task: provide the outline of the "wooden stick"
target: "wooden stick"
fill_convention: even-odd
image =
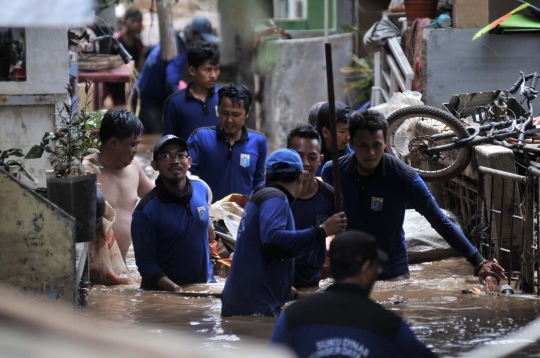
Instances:
[[[326,66],[328,97],[330,120],[330,129],[332,142],[332,146],[331,150],[332,154],[333,171],[335,202],[335,211],[337,213],[342,211],[342,206],[341,187],[339,166],[338,159],[336,120],[336,115],[334,91],[332,55],[331,43],[325,43]]]

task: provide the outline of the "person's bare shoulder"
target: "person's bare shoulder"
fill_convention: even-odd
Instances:
[[[136,168],[138,174],[137,174],[139,178],[138,186],[137,190],[138,196],[142,198],[145,194],[155,187],[155,185],[147,176],[144,172],[137,158],[134,158],[134,159],[131,165],[134,165],[134,168]]]
[[[96,168],[90,165],[91,163],[95,165],[100,162],[98,160],[98,155],[99,154],[95,153],[89,155],[84,158],[83,163],[85,165],[85,169],[88,171],[99,175],[100,173],[99,171],[95,169]]]

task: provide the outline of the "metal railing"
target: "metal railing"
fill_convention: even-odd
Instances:
[[[476,205],[476,225],[471,234],[473,242],[483,255],[489,259],[496,258],[509,270],[508,283],[510,285],[513,272],[519,272],[518,283],[521,287],[521,292],[530,293],[534,292],[534,266],[536,265],[538,281],[540,277],[540,270],[538,266],[540,237],[539,232],[540,212],[538,208],[540,189],[540,170],[535,167],[529,167],[525,176],[506,172],[485,167],[479,167],[477,204]]]
[[[412,89],[412,82],[414,78],[414,73],[399,43],[399,38],[390,38],[382,49],[374,54],[374,86],[372,87],[371,102],[372,107],[389,101],[394,92],[399,92]]]

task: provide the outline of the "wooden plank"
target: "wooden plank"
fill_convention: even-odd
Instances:
[[[480,28],[486,26],[489,22],[489,0],[454,0],[453,11],[453,28]]]

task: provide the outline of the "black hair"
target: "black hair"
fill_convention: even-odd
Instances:
[[[363,110],[361,111],[357,111],[352,114],[349,119],[349,133],[351,142],[353,142],[357,131],[362,129],[366,129],[372,134],[381,129],[385,138],[387,137],[388,123],[383,114],[377,111],[371,110]]]
[[[287,137],[287,148],[290,148],[293,138],[297,138],[316,139],[321,146],[321,137],[317,131],[312,125],[309,124],[305,125],[305,124],[297,127],[290,131]]]
[[[280,182],[285,183],[291,183],[295,181],[299,178],[302,173],[303,172],[282,172],[278,173],[273,173],[271,174],[267,173],[266,176],[266,183],[276,183]]]
[[[111,138],[115,137],[122,141],[129,137],[136,138],[142,135],[144,131],[144,127],[142,123],[134,114],[123,109],[114,109],[106,112],[101,123],[99,135],[100,141],[104,144]]]
[[[218,90],[218,108],[221,104],[223,97],[229,98],[234,105],[238,104],[239,106],[243,106],[247,115],[251,107],[252,99],[252,95],[249,89],[245,85],[236,83],[226,85]]]
[[[129,8],[125,11],[123,19],[125,21],[130,18],[133,17],[141,17],[142,19],[142,14],[140,10],[138,8],[134,7],[130,8]]]
[[[207,61],[210,60],[211,65],[218,65],[220,60],[220,53],[216,44],[205,42],[198,40],[192,45],[187,49],[187,61],[189,66],[193,66],[196,69]]]

